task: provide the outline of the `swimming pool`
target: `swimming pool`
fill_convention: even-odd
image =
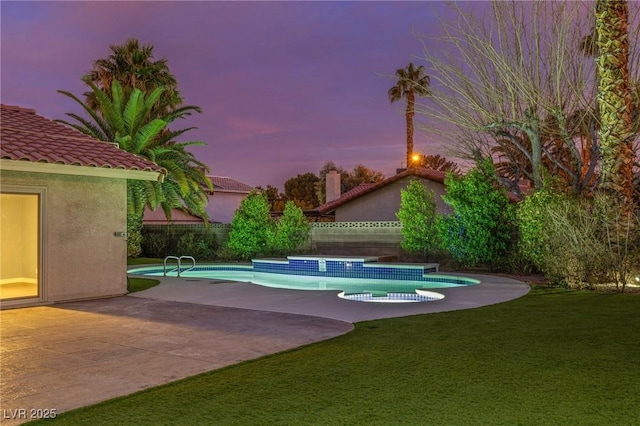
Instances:
[[[286,260],[276,259],[254,259],[251,266],[227,264],[199,265],[181,270],[180,277],[187,278],[202,278],[246,282],[268,287],[299,290],[328,290],[339,291],[338,296],[345,299],[360,301],[397,303],[433,301],[443,299],[444,295],[430,290],[441,288],[467,286],[479,284],[479,280],[463,277],[424,271],[425,265],[379,263],[376,258],[358,258],[334,257],[330,258],[305,256],[290,257]],[[155,276],[164,276],[166,268],[162,266],[137,267],[128,271],[131,274]],[[179,272],[175,269],[166,276],[177,276]],[[429,270],[433,269],[431,264],[425,266]]]

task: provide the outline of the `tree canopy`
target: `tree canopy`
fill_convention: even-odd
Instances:
[[[85,118],[74,113],[66,113],[77,122],[59,121],[99,140],[117,143],[120,148],[153,161],[167,170],[167,176],[162,183],[135,181],[131,182],[128,202],[130,214],[141,215],[145,205],[152,209],[161,206],[168,218],[171,218],[171,208],[183,208],[193,214],[207,219],[205,207],[208,200],[205,189],[212,190],[212,184],[205,174],[207,166],[200,162],[186,148],[190,146],[205,144],[199,141],[185,142],[175,142],[175,138],[191,129],[170,130],[166,127],[177,118],[182,118],[200,110],[196,107],[187,106],[161,116],[154,116],[153,109],[160,101],[164,88],[157,88],[147,96],[137,88],[127,95],[118,81],[114,79],[109,97],[91,82],[87,82],[94,92],[97,104],[97,111],[71,93],[63,90],[58,91],[73,100],[83,108],[90,118]]]
[[[179,106],[184,101],[178,89],[178,81],[169,69],[167,59],[154,60],[154,46],[149,44],[141,45],[137,39],[129,38],[122,44],[110,46],[111,54],[107,57],[94,61],[92,69],[85,75],[84,80],[92,83],[105,93],[109,94],[114,80],[118,81],[123,87],[125,94],[129,94],[133,89],[138,88],[143,92],[148,93],[159,87],[165,87],[158,105],[162,105],[166,112]],[[93,109],[99,108],[94,90],[84,93],[86,104]]]
[[[320,204],[324,203],[326,199],[326,174],[333,170],[337,171],[340,175],[340,192],[344,193],[364,183],[374,183],[379,182],[385,179],[384,174],[378,171],[369,168],[361,164],[357,164],[351,172],[340,166],[338,166],[332,161],[327,161],[322,167],[319,172],[319,180],[316,189],[316,195]]]
[[[440,135],[454,154],[464,159],[494,158],[499,173],[512,181],[511,189],[517,191],[520,183],[529,182],[541,189],[544,172],[560,176],[574,194],[593,190],[599,168],[600,142],[598,131],[601,119],[596,100],[598,90],[596,64],[586,53],[593,52],[593,43],[588,42],[594,20],[592,3],[563,1],[553,2],[494,2],[491,16],[466,12],[454,5],[459,18],[452,23],[442,22],[445,34],[436,44],[424,39],[424,60],[431,79],[431,96],[415,108],[416,112],[427,116],[423,124],[427,130]],[[629,60],[631,82],[638,82],[640,74],[638,40],[638,17],[629,30],[630,45]],[[637,153],[638,126],[634,138]],[[636,106],[630,113],[637,118]]]
[[[285,191],[285,195],[287,199],[295,203],[299,207],[304,210],[311,210],[319,205],[315,192],[316,185],[318,184],[319,180],[318,176],[311,172],[306,172],[308,173],[300,174],[287,180],[284,185]]]

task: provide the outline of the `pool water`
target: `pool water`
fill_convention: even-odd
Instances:
[[[427,291],[432,289],[465,286],[478,284],[479,281],[471,278],[430,273],[426,275],[427,279],[419,280],[398,280],[382,279],[299,275],[262,272],[255,272],[251,266],[224,265],[213,265],[199,266],[187,271],[181,271],[180,278],[200,278],[246,282],[268,287],[299,290],[331,290],[340,292],[339,296],[346,299],[359,301],[414,302],[437,300],[441,299],[445,296],[438,293]],[[164,276],[164,268],[155,266],[130,269],[128,273],[155,276]],[[177,272],[168,272],[166,276],[177,276]]]

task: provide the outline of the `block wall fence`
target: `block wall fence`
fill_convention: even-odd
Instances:
[[[403,253],[400,247],[402,223],[395,221],[381,221],[379,222],[319,222],[311,223],[310,239],[305,246],[299,249],[303,252],[314,254],[339,255],[370,255],[403,257]],[[199,224],[191,224],[189,225],[148,225],[144,226],[143,232],[163,232],[178,235],[188,232],[202,233],[206,232],[205,227]],[[219,244],[223,244],[227,240],[230,229],[230,224],[211,224],[208,231],[214,233]]]

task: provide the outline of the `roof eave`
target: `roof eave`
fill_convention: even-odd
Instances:
[[[206,191],[212,193],[234,193],[248,195],[252,191],[236,190],[232,190],[219,188],[215,188],[212,190],[207,189]]]
[[[390,184],[408,177],[415,176],[425,180],[433,181],[437,183],[444,184],[444,176],[441,178],[431,173],[426,173],[421,169],[411,168],[370,186],[355,194],[337,199],[324,205],[319,206],[316,210],[322,214],[329,214],[336,211],[335,210],[339,207],[361,197],[366,195]]]
[[[75,165],[57,164],[5,159],[0,159],[0,170],[5,170],[38,173],[61,174],[70,175],[126,179],[162,182],[166,173],[162,170],[138,170],[119,168],[91,167]]]

